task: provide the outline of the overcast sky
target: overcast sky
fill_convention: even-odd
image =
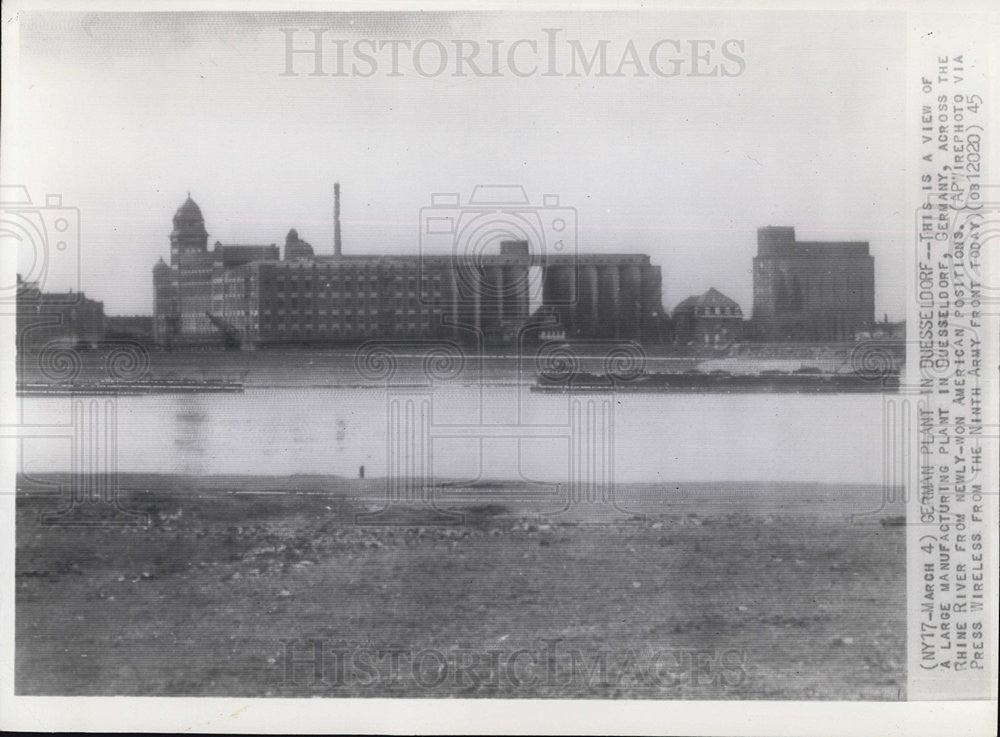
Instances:
[[[170,219],[189,191],[203,210],[211,243],[281,243],[292,226],[321,253],[332,253],[332,184],[341,181],[344,250],[348,253],[417,253],[420,213],[435,192],[458,192],[465,202],[475,184],[523,184],[533,204],[552,192],[578,213],[580,251],[646,251],[663,269],[665,307],[713,286],[736,299],[750,314],[756,227],[794,224],[801,239],[869,240],[876,260],[876,311],[903,317],[904,91],[905,37],[899,15],[813,13],[805,14],[424,14],[418,15],[160,14],[28,14],[21,21],[18,126],[5,163],[6,183],[26,183],[36,203],[54,192],[81,214],[82,288],[111,314],[152,313],[152,264],[169,254]],[[326,72],[334,71],[334,39],[346,39],[348,64],[356,40],[438,40],[451,50],[455,39],[502,42],[502,62],[511,44],[521,38],[539,43],[537,56],[520,47],[522,66],[546,62],[544,28],[556,28],[560,76],[517,76],[504,64],[499,77],[454,76],[454,60],[440,76],[421,77],[404,49],[395,78],[383,50],[374,76],[314,77],[311,58],[294,57],[296,77],[285,76],[285,40],[280,28],[296,28],[295,43],[309,45],[311,28],[325,28]],[[694,40],[740,40],[745,71],[733,77],[635,76],[635,64],[621,77],[565,76],[571,38],[588,50],[608,39],[608,65],[614,72],[631,39],[642,62],[659,39]],[[73,286],[73,271],[53,261],[48,288]],[[437,64],[432,45],[423,59],[432,70]]]

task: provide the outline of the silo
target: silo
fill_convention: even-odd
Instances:
[[[478,265],[467,263],[455,264],[453,271],[456,285],[455,298],[458,321],[464,328],[463,332],[471,339],[472,333],[467,331],[476,331],[480,329],[481,322],[480,297],[482,280],[483,276]]]
[[[620,328],[619,337],[631,340],[638,339],[640,330],[641,298],[641,273],[639,265],[625,265],[621,267],[620,286]]]
[[[457,276],[455,265],[450,262],[442,267],[443,274],[442,279],[442,293],[444,329],[443,333],[457,339],[462,336],[458,327],[460,320],[460,294],[458,289]]]
[[[618,332],[620,309],[620,279],[619,270],[616,265],[604,265],[599,268],[598,313],[598,328],[597,333],[600,337],[611,338],[618,338]]]
[[[543,303],[559,316],[561,327],[566,330],[567,335],[571,335],[575,322],[572,314],[576,301],[576,278],[575,267],[571,265],[550,265],[545,268]]]
[[[474,329],[481,332],[483,328],[483,285],[485,277],[482,267],[478,265],[469,265],[470,281],[470,294],[471,324]]]
[[[560,285],[560,290],[563,295],[563,303],[560,307],[560,316],[568,336],[575,334],[576,325],[575,312],[577,301],[577,279],[576,264],[558,267],[557,278]]]
[[[499,315],[502,302],[502,282],[503,274],[502,267],[494,265],[481,266],[482,278],[478,286],[481,297],[482,312],[484,316],[488,315],[492,317]]]
[[[489,340],[494,341],[498,338],[500,331],[500,324],[503,307],[503,267],[498,265],[488,265],[481,268],[483,277],[480,284],[481,304],[481,326]]]
[[[576,318],[576,323],[582,335],[593,336],[597,334],[598,308],[598,295],[599,291],[597,267],[592,265],[581,265],[579,269],[579,297],[577,301]]]
[[[542,304],[548,307],[555,302],[556,292],[555,274],[551,265],[546,265],[542,267],[542,280],[543,284],[542,295]]]
[[[527,266],[512,265],[503,267],[503,311],[504,319],[519,323],[524,321],[528,316],[529,297],[528,270]]]
[[[642,270],[641,328],[643,339],[650,340],[658,336],[662,323],[662,282],[661,267],[657,265],[645,265]]]

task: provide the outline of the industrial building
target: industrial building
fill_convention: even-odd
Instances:
[[[164,346],[227,345],[248,348],[272,345],[330,345],[358,342],[374,338],[407,339],[444,338],[479,344],[513,345],[530,324],[568,338],[648,339],[658,334],[662,320],[660,269],[644,254],[532,256],[527,241],[501,242],[498,253],[480,254],[468,261],[449,255],[343,255],[340,242],[339,192],[336,188],[334,254],[320,255],[292,229],[288,234],[282,259],[276,246],[216,245],[210,252],[202,212],[189,196],[174,215],[169,265],[161,259],[154,268],[154,329],[157,343]],[[532,294],[540,292],[540,304],[532,305]]]
[[[644,254],[617,254],[611,255],[578,254],[547,256],[543,270],[543,305],[556,315],[568,338],[587,338],[650,341],[660,334],[662,319],[662,278],[660,266],[650,264],[649,256]]]
[[[151,315],[110,315],[106,317],[105,339],[109,341],[128,341],[145,345],[151,344],[153,340],[153,319]]]
[[[200,208],[189,196],[173,216],[173,228],[170,234],[170,265],[161,258],[153,270],[154,292],[154,338],[162,346],[187,345],[217,345],[220,341],[220,328],[217,315],[242,299],[243,281],[236,278],[236,267],[260,259],[278,259],[279,251],[277,245],[226,245],[216,242],[212,250],[207,249],[208,236]]]
[[[37,282],[24,280],[17,274],[16,311],[17,333],[20,349],[37,348],[54,342],[75,346],[89,346],[98,344],[104,337],[106,322],[103,302],[87,298],[83,292],[43,292]]]
[[[856,332],[870,327],[874,322],[874,262],[867,242],[808,242],[796,240],[794,228],[769,226],[758,229],[758,252],[753,261],[754,298],[752,321],[754,339],[769,341],[833,342],[853,340]]]

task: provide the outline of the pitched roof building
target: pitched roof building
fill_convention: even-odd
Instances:
[[[733,300],[714,288],[710,289],[702,294],[688,297],[676,306],[673,316],[677,342],[687,345],[717,345],[729,343],[740,338],[742,334],[743,315],[740,306]]]

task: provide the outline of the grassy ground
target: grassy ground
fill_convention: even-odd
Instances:
[[[447,491],[468,501],[454,503],[465,515],[459,524],[430,524],[425,509],[396,508],[398,525],[357,524],[357,514],[376,509],[382,484],[330,478],[202,478],[124,475],[122,502],[146,515],[145,525],[44,526],[39,515],[59,508],[60,496],[21,481],[17,502],[16,691],[21,694],[279,696],[458,696],[785,699],[896,699],[905,697],[905,590],[904,527],[879,524],[902,513],[898,508],[878,509],[877,489],[781,486],[751,489],[736,485],[650,485],[619,490],[622,512],[601,504],[573,507],[567,515],[538,515],[560,504],[519,499],[516,488],[500,484]],[[875,510],[853,521],[846,514]]]

